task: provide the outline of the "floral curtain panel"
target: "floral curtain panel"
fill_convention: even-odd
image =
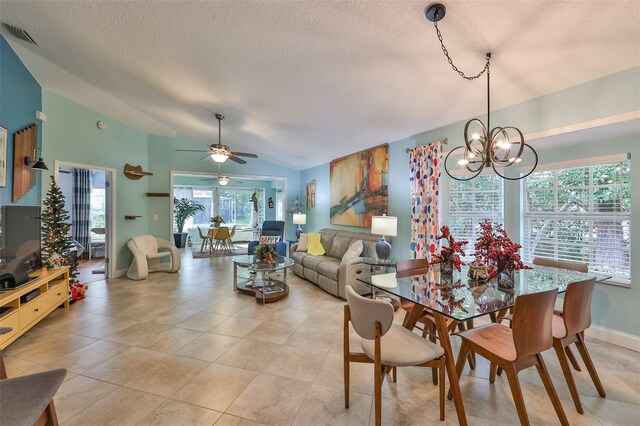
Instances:
[[[440,243],[436,240],[439,230],[440,224],[438,198],[439,199],[441,173],[440,169],[441,151],[441,142],[437,141],[428,145],[417,147],[410,151],[410,160],[409,164],[410,172],[411,206],[411,243],[410,247],[412,258],[431,260],[431,255],[439,253],[438,247]]]

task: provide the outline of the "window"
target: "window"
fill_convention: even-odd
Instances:
[[[525,261],[532,261],[535,256],[568,261],[588,263],[590,271],[610,274],[616,279],[626,281],[630,280],[630,215],[631,209],[630,160],[599,164],[591,164],[579,167],[559,168],[537,171],[524,180],[524,202],[523,253]]]
[[[503,224],[503,179],[494,174],[482,174],[474,179],[466,181],[449,180],[449,222],[450,230],[457,240],[468,240],[469,244],[466,247],[467,258],[474,250],[474,245],[479,228],[478,223],[487,220]]]

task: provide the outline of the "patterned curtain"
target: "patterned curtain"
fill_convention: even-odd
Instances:
[[[440,180],[441,142],[437,141],[431,144],[414,148],[410,153],[410,162],[411,216],[411,244],[410,248],[413,259],[430,259],[431,255],[439,252],[438,248],[439,242],[435,240],[439,232],[440,222],[438,201],[440,190]]]
[[[73,207],[72,211],[73,229],[73,238],[85,248],[82,258],[88,258],[91,224],[90,209],[91,177],[91,171],[84,169],[75,169],[73,172]]]

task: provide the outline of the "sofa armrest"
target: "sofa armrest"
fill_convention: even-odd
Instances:
[[[358,277],[366,277],[371,275],[371,266],[364,263],[362,257],[352,256],[354,257],[344,257],[340,266],[338,276],[339,280],[338,285],[338,291],[341,298],[346,299],[345,285],[351,285],[357,293],[362,294],[369,292],[370,290],[369,286],[357,280]]]
[[[297,249],[299,243],[297,242],[291,244],[289,252],[292,253],[298,250]]]

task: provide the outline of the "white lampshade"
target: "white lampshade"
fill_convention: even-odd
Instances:
[[[306,224],[306,214],[304,213],[294,213],[293,216],[293,224],[299,224],[301,225]]]
[[[213,160],[214,161],[218,163],[222,163],[226,161],[227,160],[229,156],[227,154],[218,152],[219,153],[214,153],[210,155]]]
[[[386,236],[397,236],[397,217],[382,215],[384,216],[373,216],[372,218],[371,233],[374,234]]]

